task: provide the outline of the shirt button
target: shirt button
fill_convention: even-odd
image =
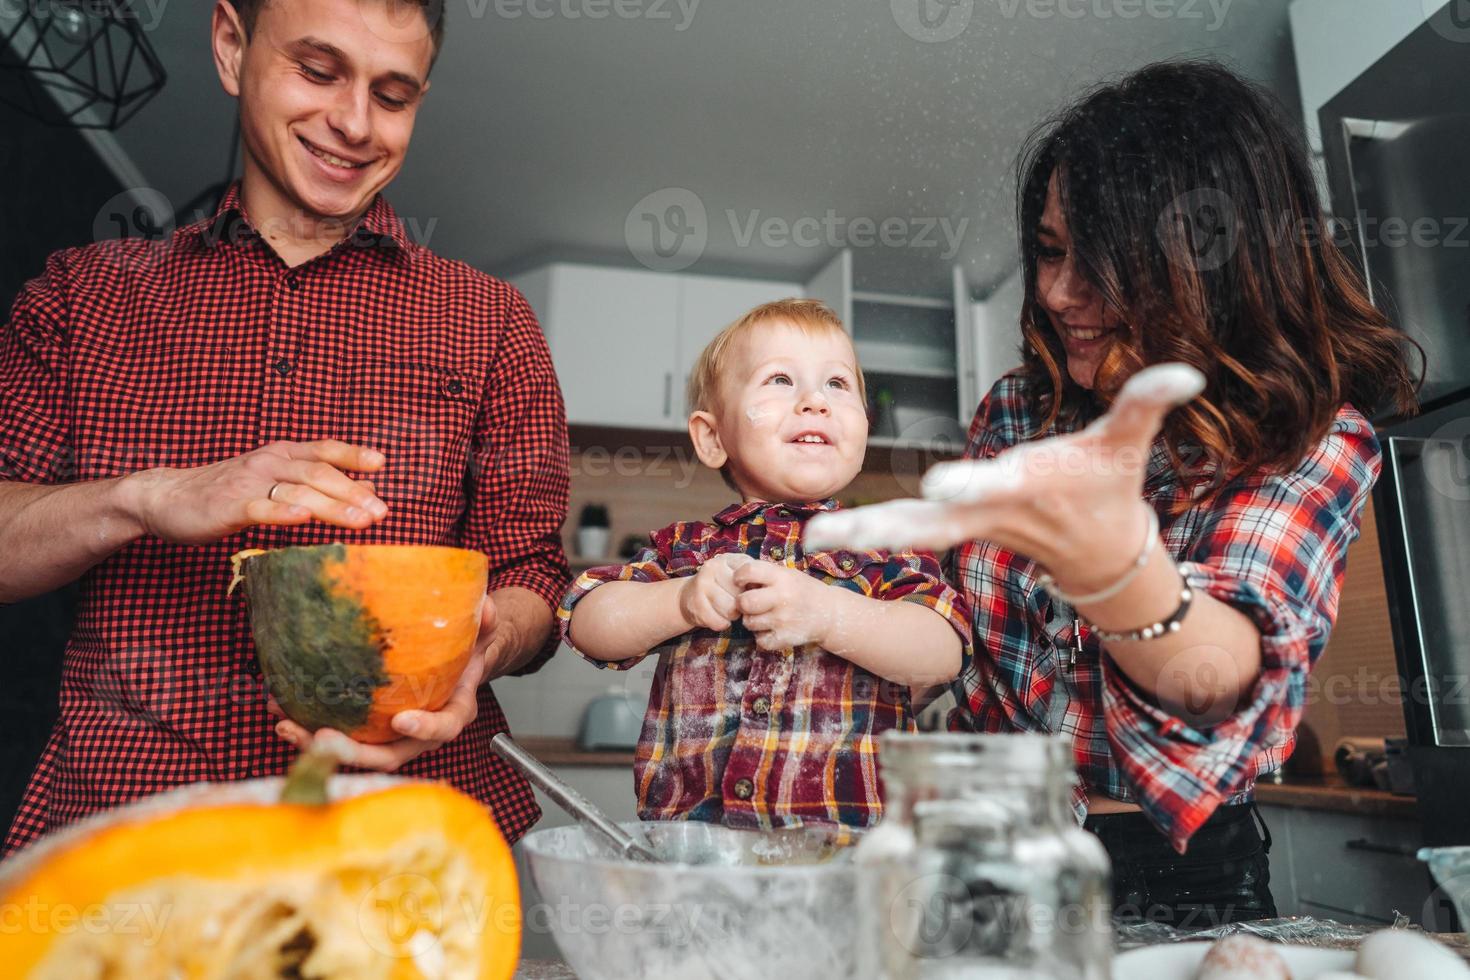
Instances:
[[[301,287],[299,280],[296,276],[287,276],[286,283],[289,289],[294,292],[299,290]]]
[[[779,546],[774,548],[770,552],[770,557],[774,560],[779,561],[783,560],[785,556],[785,549]]]
[[[733,788],[736,797],[742,800],[747,800],[751,798],[753,794],[754,788],[752,781],[747,778],[743,778],[736,781]]]
[[[288,376],[294,371],[294,366],[290,360],[283,357],[274,362],[273,367],[277,374],[284,378]]]
[[[446,389],[450,394],[455,395],[461,394],[464,389],[462,382],[457,379],[451,379],[446,384]]]
[[[768,717],[770,710],[770,703],[768,698],[762,696],[754,700],[752,704],[752,712],[755,716],[763,718]]]
[[[849,571],[854,567],[855,563],[853,559],[849,557],[845,557],[839,560],[838,564],[841,569],[845,571]]]
[[[788,518],[792,516],[791,512],[788,510],[783,508],[778,511],[778,516],[784,518]]]

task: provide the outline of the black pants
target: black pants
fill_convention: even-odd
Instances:
[[[1270,834],[1253,803],[1220,807],[1192,838],[1186,854],[1180,856],[1141,813],[1108,814],[1089,817],[1084,827],[1098,836],[1112,860],[1114,917],[1122,923],[1157,922],[1183,929],[1205,928],[1232,922],[1276,917],[1276,909],[1269,887]]]

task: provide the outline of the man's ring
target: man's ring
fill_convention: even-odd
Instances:
[[[274,494],[281,484],[280,481],[272,485],[267,495],[267,499],[274,502]]]

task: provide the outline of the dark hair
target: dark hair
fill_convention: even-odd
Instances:
[[[1323,438],[1344,402],[1368,414],[1391,406],[1406,414],[1415,411],[1417,383],[1406,363],[1406,347],[1414,343],[1373,306],[1357,266],[1329,233],[1303,138],[1272,95],[1208,60],[1156,63],[1094,90],[1032,134],[1018,163],[1018,220],[1025,292],[1022,316],[1024,373],[1041,400],[1042,432],[1056,420],[1081,421],[1109,402],[1126,378],[1144,366],[1175,360],[1202,370],[1208,382],[1201,397],[1170,414],[1163,435],[1172,458],[1187,480],[1199,485],[1208,472],[1211,497],[1243,473],[1290,471]],[[1068,378],[1061,340],[1036,297],[1039,225],[1053,173],[1071,237],[1074,263],[1126,328],[1101,362],[1091,393]],[[1201,465],[1183,464],[1195,452]]]
[[[442,47],[445,27],[445,0],[382,0],[391,3],[406,3],[421,8],[429,28],[433,45],[433,58],[436,59]],[[248,34],[253,32],[258,13],[270,0],[229,0],[239,13]]]

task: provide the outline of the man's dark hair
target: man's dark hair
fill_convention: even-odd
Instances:
[[[437,59],[443,44],[445,15],[445,0],[381,0],[381,2],[409,4],[420,8],[429,26],[433,45],[433,58]],[[248,34],[252,32],[259,12],[270,0],[229,0],[239,13]]]

